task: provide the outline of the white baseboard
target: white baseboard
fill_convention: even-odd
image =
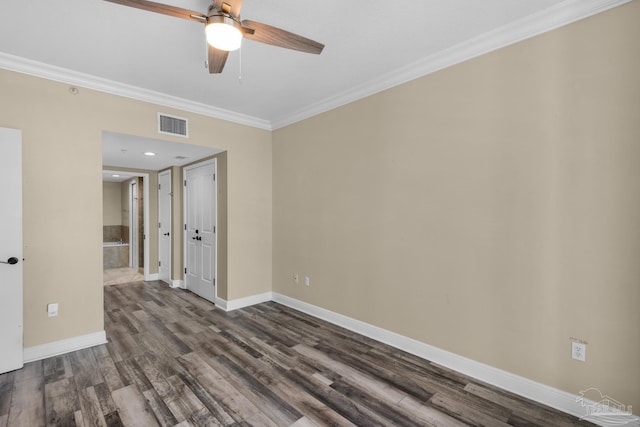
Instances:
[[[227,301],[223,299],[216,296],[214,302],[215,306],[223,310],[224,311],[228,311],[227,308]]]
[[[157,273],[151,273],[147,275],[146,275],[144,280],[147,281],[155,281],[159,280],[159,274]]]
[[[107,343],[106,335],[105,331],[102,331],[93,333],[44,344],[24,348],[23,355],[25,363],[31,362],[66,353],[79,350],[90,347]]]
[[[490,366],[401,335],[331,311],[275,292],[272,295],[272,300],[276,302],[389,345],[417,356],[529,399],[543,404],[580,418],[587,416],[587,406],[593,407],[597,403],[587,400],[579,401],[578,396]],[[640,426],[640,417],[630,417],[625,419],[629,426]],[[607,425],[604,420],[592,416],[587,420],[600,425]]]
[[[174,288],[186,289],[185,282],[182,280],[172,280],[170,285],[173,289]]]
[[[272,301],[272,292],[267,292],[262,294],[258,294],[242,298],[227,301],[216,297],[215,301],[215,305],[227,312],[243,308],[262,303]]]

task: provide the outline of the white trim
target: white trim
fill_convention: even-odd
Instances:
[[[216,296],[214,302],[215,306],[221,309],[226,312],[227,311],[227,301],[223,299]]]
[[[158,281],[159,279],[159,274],[157,273],[153,273],[151,274],[145,275],[145,281]]]
[[[0,52],[0,68],[64,83],[138,100],[218,119],[266,130],[271,130],[270,122],[266,120],[235,112],[189,100],[146,89],[59,67],[2,52]]]
[[[138,214],[138,180],[136,176],[135,180],[130,178],[128,186],[129,190],[128,192],[129,230],[129,267],[137,271],[139,268],[139,229],[138,225],[139,221]],[[144,264],[148,264],[145,261]]]
[[[273,301],[342,327],[417,356],[430,361],[537,402],[541,403],[580,418],[586,415],[585,407],[576,400],[578,396],[490,366],[401,335],[296,299],[275,292],[271,294]],[[598,423],[597,417],[591,417],[588,421]]]
[[[166,175],[169,177],[169,216],[168,220],[169,224],[169,233],[170,233],[168,241],[169,249],[169,257],[168,276],[170,281],[173,274],[172,262],[173,246],[174,239],[173,220],[172,210],[173,206],[173,181],[172,170],[170,168],[159,172],[157,179],[159,184],[160,182],[160,177]],[[160,205],[161,194],[160,183],[158,186],[157,195],[158,206],[157,217],[160,222],[161,203]],[[160,242],[161,240],[160,231],[158,231],[158,261],[161,257],[161,247]],[[160,266],[158,266],[158,278],[159,276],[159,272]],[[171,287],[176,287],[172,283]],[[160,230],[159,226],[157,230]]]
[[[271,122],[271,126],[274,130],[334,109],[399,85],[507,46],[558,28],[629,2],[630,0],[566,0],[537,13],[518,20],[434,54],[381,76],[363,83],[342,93],[327,98]]]
[[[262,303],[272,301],[273,299],[273,292],[265,292],[267,293],[258,294],[245,297],[228,301],[224,300],[220,298],[216,298],[215,305],[227,312],[243,308]]]
[[[188,216],[187,209],[187,190],[185,185],[187,178],[187,172],[193,169],[213,165],[214,182],[213,191],[214,189],[213,199],[215,202],[215,212],[214,225],[215,231],[214,236],[215,244],[213,265],[214,271],[214,292],[213,303],[217,305],[218,297],[218,284],[216,283],[218,276],[218,266],[217,262],[218,258],[218,199],[217,201],[218,190],[217,186],[218,178],[217,158],[216,157],[182,167],[182,185],[183,207],[182,216],[183,222],[180,226],[183,228],[183,268],[182,272],[184,279],[184,288],[188,290],[186,281],[187,275],[186,271],[188,251],[187,249],[188,235],[184,231],[187,231],[187,220]]]
[[[106,334],[105,330],[93,333],[35,346],[24,348],[24,359],[25,363],[31,362],[91,347],[107,343]]]
[[[569,24],[627,3],[632,0],[566,0],[537,13],[511,23],[410,64],[339,94],[330,97],[271,121],[226,110],[216,107],[86,74],[5,53],[0,52],[0,67],[5,69],[125,97],[232,122],[265,130],[274,130],[336,108],[401,84],[473,58]]]
[[[183,280],[172,280],[170,286],[173,288],[187,289]]]

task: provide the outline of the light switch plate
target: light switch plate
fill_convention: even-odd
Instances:
[[[58,315],[58,303],[51,303],[47,305],[47,309],[48,317],[54,317]]]

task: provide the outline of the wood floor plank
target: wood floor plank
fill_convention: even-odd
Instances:
[[[11,403],[9,411],[8,425],[12,427],[38,427],[46,425],[44,398],[44,379],[42,375],[19,381],[14,381]]]
[[[148,405],[151,409],[160,426],[165,427],[175,425],[178,421],[165,402],[155,389],[150,389],[143,392],[143,395]]]
[[[204,405],[221,426],[230,426],[237,423],[230,413],[226,410],[216,398],[212,396],[210,392],[204,388],[200,382],[186,371],[176,374],[179,378]]]
[[[466,391],[477,395],[503,406],[510,408],[515,415],[533,424],[544,425],[548,420],[553,419],[554,426],[561,427],[572,427],[584,424],[581,421],[567,415],[520,398],[503,392],[497,391],[487,387],[474,383],[469,383],[465,388]]]
[[[180,357],[180,361],[184,364],[185,368],[195,377],[204,379],[205,386],[210,392],[237,421],[242,420],[246,421],[251,425],[272,426],[276,425],[255,406],[222,377],[222,376],[204,361],[201,357],[194,353],[190,353]]]
[[[105,287],[105,329],[109,343],[31,363],[19,371],[0,375],[0,427],[57,425],[98,426],[281,426],[308,427],[331,426],[420,426],[459,427],[472,425],[546,427],[586,426],[590,424],[371,339],[276,303],[270,302],[228,312],[185,290],[173,289],[160,282],[136,282]]]
[[[136,385],[129,385],[113,392],[112,396],[118,411],[122,424],[128,427],[148,427],[159,426],[152,410],[147,403],[144,397]]]
[[[167,378],[167,380],[178,397],[177,402],[181,403],[179,408],[183,408],[184,419],[192,422],[196,425],[207,425],[216,426],[220,424],[214,416],[198,398],[178,376],[172,376]]]
[[[209,365],[215,368],[231,384],[250,401],[263,413],[278,425],[290,425],[303,416],[285,400],[272,391],[269,386],[262,383],[242,367],[223,356],[217,358],[208,360]]]
[[[24,364],[24,367],[14,372],[15,377],[14,380],[16,382],[20,382],[25,380],[43,376],[43,360],[32,362]]]
[[[318,425],[306,417],[302,417],[290,426],[291,427],[318,427]]]
[[[431,406],[422,403],[410,396],[408,396],[398,403],[398,406],[413,414],[424,421],[429,425],[437,427],[467,427],[468,424],[451,417],[449,415],[442,412]]]
[[[507,421],[509,417],[505,418],[489,415],[477,410],[466,402],[437,392],[429,401],[434,407],[449,415],[454,418],[467,423],[472,423],[480,427],[508,427]]]
[[[9,411],[11,403],[12,391],[14,385],[15,371],[10,372],[0,376],[0,417],[8,416]],[[4,423],[0,423],[0,427],[2,427]]]
[[[73,376],[71,365],[69,358],[70,356],[65,354],[43,360],[43,371],[45,383],[55,382],[56,381]]]
[[[113,412],[117,411],[116,407],[107,384],[102,383],[93,387],[101,409],[103,416],[105,416]]]
[[[300,384],[305,391],[348,420],[355,425],[364,426],[389,426],[393,424],[390,420],[386,420],[381,416],[370,410],[359,402],[355,402],[348,397],[318,381],[314,378],[305,375],[293,368],[285,374],[297,384]]]
[[[46,413],[46,424],[49,426],[70,425],[75,425],[75,412],[81,409],[78,395],[73,378],[66,378],[55,382],[46,384],[44,393]]]
[[[78,395],[83,424],[87,427],[107,427],[103,414],[100,402],[93,386],[91,386],[78,391]],[[78,412],[77,410],[74,415]]]
[[[93,352],[90,348],[70,353],[68,356],[73,374],[73,378],[78,390],[80,390],[104,382],[104,380]]]
[[[112,391],[116,390],[123,387],[122,379],[110,354],[107,348],[107,345],[101,345],[92,348],[98,368],[107,387]]]

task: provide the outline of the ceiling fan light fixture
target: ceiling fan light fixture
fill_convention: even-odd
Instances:
[[[223,15],[215,15],[207,18],[205,30],[207,42],[215,48],[224,51],[233,51],[240,48],[242,39],[242,33],[239,28],[240,24],[229,16]]]

